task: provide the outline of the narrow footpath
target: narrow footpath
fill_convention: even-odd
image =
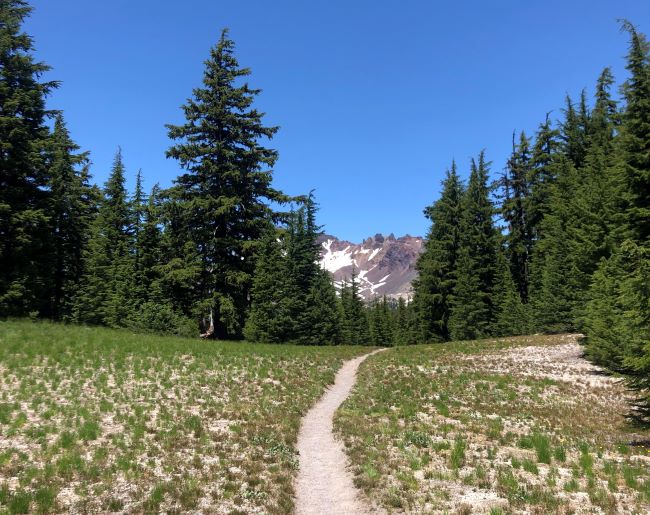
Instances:
[[[296,514],[301,515],[365,515],[378,512],[363,503],[361,495],[354,485],[352,475],[347,467],[348,463],[343,448],[343,444],[335,439],[333,433],[333,417],[335,412],[348,396],[356,381],[356,374],[359,366],[366,358],[386,349],[381,349],[346,362],[337,373],[334,384],[311,409],[303,419],[298,438],[297,448],[299,453],[299,471],[296,483]]]

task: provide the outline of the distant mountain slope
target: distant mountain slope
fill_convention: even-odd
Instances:
[[[423,238],[408,235],[398,238],[392,234],[386,237],[378,234],[365,240],[359,245],[328,235],[323,235],[320,239],[322,250],[321,266],[332,274],[337,285],[350,276],[354,267],[358,276],[361,295],[366,299],[386,295],[393,298],[408,296],[411,289],[411,281],[416,277],[415,264],[423,246]]]

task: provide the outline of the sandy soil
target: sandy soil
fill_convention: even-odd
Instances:
[[[334,384],[305,416],[299,434],[297,447],[299,454],[299,472],[295,486],[296,494],[296,514],[301,515],[363,515],[379,512],[367,504],[354,486],[353,476],[349,470],[342,443],[333,437],[333,417],[336,410],[348,396],[356,381],[356,371],[364,359],[384,349],[373,352],[346,362],[338,372]]]

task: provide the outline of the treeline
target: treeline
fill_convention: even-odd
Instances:
[[[649,44],[631,23],[623,22],[623,29],[631,36],[626,68],[631,76],[622,84],[620,103],[610,93],[615,80],[607,67],[597,80],[593,102],[589,101],[584,90],[577,101],[567,97],[561,122],[553,125],[548,114],[532,139],[523,133],[513,139],[512,153],[503,172],[495,182],[488,183],[488,164],[483,153],[472,161],[468,184],[463,184],[453,163],[443,184],[440,198],[424,211],[432,223],[418,264],[419,278],[414,284],[412,342],[427,342],[544,332],[582,331],[585,335],[586,352],[596,363],[628,376],[630,386],[640,391],[634,415],[646,423],[650,422],[650,75]]]

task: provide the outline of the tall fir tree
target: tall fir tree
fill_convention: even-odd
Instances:
[[[49,215],[48,176],[44,160],[49,134],[45,121],[46,115],[45,99],[58,83],[41,81],[40,77],[49,70],[48,66],[34,60],[32,38],[22,30],[22,25],[32,10],[24,0],[2,0],[0,4],[0,316],[12,315],[23,316],[29,313],[46,313],[51,307],[52,278],[48,274],[50,268],[45,261],[48,257]]]
[[[69,318],[72,314],[73,302],[83,274],[83,250],[86,246],[98,199],[98,192],[89,183],[89,161],[87,152],[79,152],[79,147],[71,139],[62,115],[57,113],[48,151],[47,165],[49,172],[48,188],[50,193],[50,204],[48,210],[51,241],[50,245],[52,284],[50,300],[49,316],[57,320]]]
[[[287,256],[284,242],[288,237],[286,231],[280,231],[274,227],[269,227],[258,249],[254,279],[251,291],[252,303],[250,311],[245,324],[244,335],[248,340],[269,343],[280,343],[288,341],[293,335],[295,331],[295,325],[293,305],[293,296],[295,289],[289,274],[290,265]]]
[[[550,212],[550,199],[553,186],[557,177],[556,165],[555,161],[558,153],[559,141],[559,131],[553,128],[549,113],[539,127],[536,135],[531,158],[531,168],[528,182],[530,191],[526,208],[529,220],[529,230],[535,243],[542,237],[541,223],[545,215]]]
[[[443,181],[440,199],[425,209],[425,216],[432,222],[424,246],[424,250],[418,259],[416,266],[419,276],[413,283],[414,296],[413,305],[417,319],[416,338],[419,342],[446,341],[450,335],[448,323],[451,310],[450,299],[456,280],[456,271],[460,241],[461,204],[464,193],[464,188],[456,170],[456,166],[454,162]]]
[[[622,28],[630,34],[630,47],[627,58],[627,66],[630,76],[623,87],[626,103],[620,137],[624,157],[623,174],[629,205],[626,212],[629,230],[628,236],[634,240],[643,244],[650,244],[650,57],[649,53],[650,47],[644,35],[638,32],[631,23],[624,21]]]
[[[451,316],[448,322],[452,339],[473,339],[489,335],[497,311],[492,301],[498,273],[497,255],[499,239],[493,220],[494,207],[490,199],[488,183],[488,164],[485,160],[484,152],[480,152],[478,161],[472,160],[471,172],[467,188],[461,204],[462,212],[460,223],[460,246],[456,276],[456,283],[453,291]]]
[[[493,336],[508,336],[525,334],[529,331],[530,327],[529,315],[527,307],[522,301],[509,264],[504,251],[500,249],[497,256],[497,274],[493,296],[493,302],[495,309],[495,313],[492,326],[490,331]]]
[[[251,74],[249,68],[240,68],[234,53],[234,44],[225,29],[205,64],[203,86],[194,90],[193,95],[183,107],[186,123],[179,125],[168,125],[169,138],[179,141],[166,152],[168,157],[178,160],[185,172],[176,179],[171,195],[183,225],[182,233],[187,239],[180,248],[184,254],[194,248],[201,266],[197,287],[192,289],[192,312],[201,322],[204,335],[222,338],[240,337],[248,307],[254,267],[254,252],[274,213],[269,204],[273,201],[285,201],[285,197],[271,186],[273,166],[277,158],[277,152],[261,145],[260,140],[272,138],[278,128],[265,126],[262,122],[263,114],[252,106],[260,90],[250,88],[247,83],[237,85],[240,80]]]
[[[349,282],[344,280],[340,292],[341,318],[341,339],[343,344],[354,345],[362,345],[370,343],[370,334],[367,316],[363,301],[359,293],[359,287],[356,272],[353,268]]]
[[[120,149],[115,156],[110,175],[105,185],[97,216],[94,221],[84,259],[85,272],[75,304],[75,317],[78,321],[115,327],[125,326],[133,308],[133,283],[134,271],[133,254],[132,211],[125,185],[125,172]]]
[[[496,185],[500,188],[502,199],[500,209],[500,215],[507,224],[506,245],[508,259],[517,290],[523,302],[528,302],[531,259],[534,243],[529,213],[528,214],[530,192],[529,181],[532,169],[530,151],[530,142],[523,131],[520,135],[518,144],[515,144],[513,133],[513,149],[503,175]]]
[[[320,254],[320,247],[319,238],[322,234],[322,227],[316,224],[316,215],[318,208],[312,191],[306,198],[302,199],[304,216],[304,226],[298,233],[296,244],[298,252],[294,253],[295,261],[301,265],[295,268],[299,273],[298,289],[303,306],[299,310],[297,314],[296,342],[302,344],[330,344],[337,343],[340,338],[339,316],[337,306],[336,290],[329,274],[319,266]]]

